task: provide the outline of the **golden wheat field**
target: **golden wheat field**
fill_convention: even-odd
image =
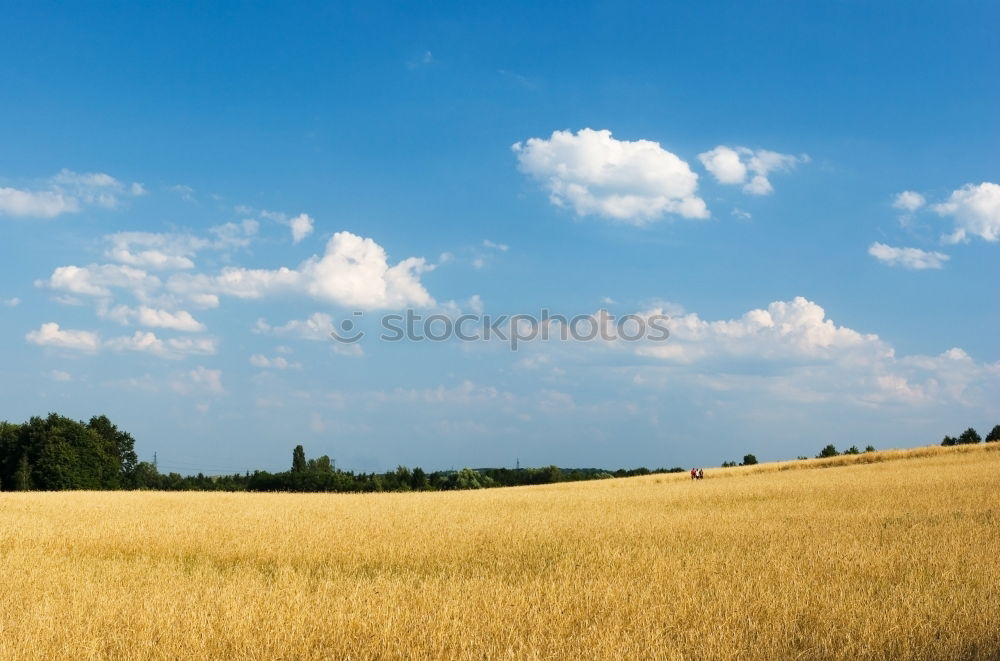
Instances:
[[[494,658],[505,659],[996,659],[1000,648],[1000,447],[980,446],[916,451],[707,471],[707,479],[694,483],[682,474],[470,492],[340,495],[85,492],[0,494],[0,657],[7,659],[143,658],[308,659]]]

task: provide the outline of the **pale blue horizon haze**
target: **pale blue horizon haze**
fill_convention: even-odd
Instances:
[[[761,461],[815,454],[828,443],[888,448],[936,443],[973,425],[983,434],[1000,422],[1000,100],[999,5],[990,2],[662,3],[503,4],[263,3],[7,3],[0,21],[0,306],[3,367],[1,419],[18,421],[53,411],[81,419],[103,413],[135,436],[142,460],[157,455],[162,471],[221,473],[287,468],[294,444],[355,470],[536,465],[622,467],[715,465],[753,452]],[[356,345],[337,344],[327,333],[358,310],[369,332],[383,314],[537,314],[544,308],[559,314],[670,315],[667,342],[532,342],[514,351],[498,342],[382,342],[370,334]]]

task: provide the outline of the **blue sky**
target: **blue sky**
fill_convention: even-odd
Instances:
[[[1000,312],[996,265],[1000,254],[1000,58],[993,34],[1000,12],[993,3],[615,3],[569,4],[506,3],[503,7],[282,3],[269,6],[12,3],[6,7],[0,51],[0,288],[4,373],[0,416],[14,421],[53,410],[80,418],[103,412],[137,436],[139,453],[167,470],[217,472],[284,467],[295,443],[356,469],[506,465],[712,465],[753,452],[763,460],[815,453],[823,445],[913,446],[1000,422]],[[325,333],[357,309],[370,329],[380,315],[408,309],[437,313],[670,314],[672,337],[665,343],[533,343],[514,352],[496,343],[385,343],[370,335],[355,347],[337,346]]]

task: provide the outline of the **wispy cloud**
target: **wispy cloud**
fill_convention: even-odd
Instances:
[[[10,187],[0,187],[0,215],[23,217],[50,218],[69,213],[76,213],[89,205],[109,209],[117,208],[123,198],[145,195],[145,189],[141,183],[126,184],[105,173],[78,173],[65,169],[54,176],[42,182],[38,188],[22,189]]]
[[[868,253],[883,263],[892,266],[898,266],[912,270],[941,269],[950,258],[948,255],[938,252],[930,252],[915,248],[890,246],[876,241],[868,248]]]

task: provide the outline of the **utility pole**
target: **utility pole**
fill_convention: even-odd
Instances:
[[[516,461],[516,470],[520,470],[519,458],[517,458]]]
[[[157,468],[158,467],[157,458],[157,454],[154,450],[153,460],[153,464],[154,468]]]

